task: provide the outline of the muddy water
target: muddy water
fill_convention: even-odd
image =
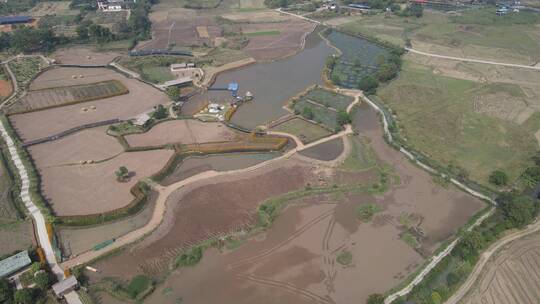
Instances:
[[[336,138],[338,139],[331,140],[327,142],[320,144],[305,150],[301,151],[300,154],[315,159],[324,161],[328,161],[336,159],[343,152],[344,146],[342,138]]]
[[[232,122],[247,128],[252,128],[288,113],[281,108],[286,100],[302,91],[310,85],[322,83],[321,74],[327,57],[336,52],[322,40],[317,31],[307,36],[305,49],[297,54],[282,60],[266,63],[259,63],[235,70],[219,74],[213,87],[223,87],[232,82],[239,82],[240,89],[239,94],[244,95],[248,90],[255,95],[255,101],[241,106],[233,117]]]
[[[279,156],[280,154],[276,152],[272,152],[268,153],[245,153],[221,155],[214,155],[203,157],[191,157],[183,161],[174,171],[174,172],[160,183],[164,185],[169,185],[189,177],[208,170],[222,171],[226,171],[246,168]]]

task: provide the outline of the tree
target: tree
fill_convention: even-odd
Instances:
[[[312,120],[314,118],[314,114],[312,109],[309,107],[304,107],[302,111],[302,116],[307,119]]]
[[[116,172],[115,170],[115,174],[116,176],[118,181],[125,181],[129,176],[129,171],[125,166],[121,166]]]
[[[508,177],[506,173],[500,170],[496,170],[492,172],[489,177],[489,182],[497,186],[503,186],[507,185],[508,181]]]
[[[17,290],[14,295],[14,302],[18,304],[30,304],[34,303],[33,294],[31,289],[25,288],[23,289]]]
[[[377,77],[379,81],[384,82],[388,81],[396,77],[398,71],[398,67],[395,64],[387,62],[387,63],[382,64],[377,72]]]
[[[8,282],[6,279],[2,278],[1,280],[0,278],[0,303],[9,303],[9,301],[12,297],[12,291]]]
[[[42,290],[47,290],[50,286],[50,279],[49,274],[45,271],[39,271],[34,277],[34,283],[36,283],[36,286]]]
[[[370,294],[366,302],[366,304],[383,304],[384,302],[384,298],[382,294]]]
[[[371,95],[375,93],[377,88],[379,84],[377,80],[377,79],[372,76],[364,76],[360,81],[358,87],[368,95]]]
[[[538,211],[538,205],[530,197],[513,192],[503,193],[496,199],[498,210],[503,217],[506,224],[507,228],[520,228],[532,222]]]
[[[85,25],[80,25],[76,28],[76,32],[79,38],[83,40],[85,40],[89,38],[89,31],[87,26]]]
[[[478,257],[479,250],[484,246],[484,241],[482,236],[479,232],[475,231],[467,232],[458,243],[454,249],[452,253],[455,255],[460,256],[463,260],[469,261]]]
[[[412,3],[408,8],[410,15],[414,16],[418,18],[423,16],[423,7],[421,4],[417,3]]]
[[[11,37],[11,47],[17,52],[27,52],[48,51],[52,49],[54,45],[56,40],[53,33],[51,29],[36,29],[24,26],[19,28],[14,31]]]
[[[32,263],[31,268],[30,270],[32,274],[34,274],[40,270],[41,270],[41,263],[37,262],[33,262],[35,263]]]
[[[156,108],[156,109],[153,114],[153,117],[156,119],[163,119],[167,117],[168,116],[168,112],[166,108],[163,105],[159,104]]]
[[[351,123],[352,121],[350,114],[348,113],[344,110],[339,110],[341,111],[338,111],[336,119],[337,119],[337,124],[340,126]]]

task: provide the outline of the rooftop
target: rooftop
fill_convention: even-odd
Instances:
[[[0,16],[0,24],[22,23],[26,23],[31,21],[32,19],[32,17],[28,16]]]
[[[1,261],[0,262],[0,277],[4,277],[14,273],[23,268],[27,266],[32,262],[29,256],[27,250],[20,252]]]

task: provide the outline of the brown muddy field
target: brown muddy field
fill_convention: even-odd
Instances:
[[[209,180],[204,180],[181,188],[171,195],[167,201],[168,207],[163,223],[154,233],[133,248],[127,250],[116,256],[99,261],[94,266],[103,272],[93,280],[106,276],[112,276],[126,278],[141,272],[157,276],[163,275],[168,268],[172,258],[176,256],[183,248],[191,244],[199,242],[209,237],[240,230],[254,223],[256,219],[256,208],[263,201],[271,197],[303,187],[310,181],[310,171],[308,167],[293,161],[279,161],[272,166],[268,166],[240,174],[222,176]]]
[[[517,240],[505,246],[497,252],[485,266],[472,290],[460,303],[469,304],[474,304],[478,303],[487,304],[508,304],[512,303],[527,304],[536,304],[540,302],[540,233],[535,233]]]
[[[123,152],[123,148],[115,138],[106,134],[107,126],[86,129],[58,140],[31,146],[28,149],[35,163],[38,168],[80,163],[82,161],[101,161],[115,156]]]
[[[246,168],[279,156],[279,153],[238,153],[232,154],[214,155],[202,157],[190,157],[186,159],[175,168],[173,172],[160,182],[160,184],[167,186],[202,172],[211,170],[220,171],[226,171]]]
[[[158,124],[147,132],[140,134],[136,134],[125,136],[130,146],[155,146],[170,143],[179,143],[186,144],[212,142],[219,142],[236,140],[239,135],[234,131],[221,123],[211,122],[203,122],[196,120],[189,120],[176,120],[168,121]]]
[[[10,81],[8,80],[6,80],[0,79],[0,97],[7,97],[11,95],[12,91],[12,86]]]
[[[377,154],[379,166],[391,167],[388,177],[392,183],[390,189],[381,195],[341,193],[330,195],[317,195],[291,202],[268,231],[254,235],[235,251],[208,250],[200,263],[196,266],[175,270],[148,299],[146,303],[173,303],[180,298],[189,303],[363,303],[370,293],[382,293],[393,287],[414,271],[440,244],[457,231],[475,213],[485,207],[482,202],[452,187],[443,188],[434,183],[430,175],[411,164],[407,159],[384,142],[377,113],[363,107],[355,116],[356,127]],[[132,249],[97,263],[96,267],[104,272],[98,276],[92,274],[93,281],[104,276],[115,276],[126,279],[141,271],[152,275],[163,274],[183,244],[190,244],[204,238],[240,228],[253,222],[255,206],[266,198],[304,186],[308,177],[317,182],[329,185],[335,182],[346,183],[372,184],[377,178],[376,170],[353,173],[337,172],[333,169],[291,159],[283,162],[296,164],[288,170],[280,169],[256,178],[242,175],[243,179],[203,186],[192,185],[180,190],[172,202],[181,201],[174,211],[167,214],[166,219],[158,231]],[[358,206],[368,203],[377,204],[381,210],[370,222],[361,222],[356,215]],[[416,231],[419,247],[413,249],[400,238],[405,231]],[[352,254],[352,263],[345,267],[337,262],[337,258],[344,250]],[[300,171],[304,174],[289,180]],[[303,164],[304,169],[298,170],[299,164]],[[163,292],[170,287],[173,292]]]
[[[94,164],[59,166],[38,168],[42,181],[41,186],[44,197],[48,200],[57,215],[79,215],[99,213],[113,210],[129,204],[133,198],[130,189],[139,180],[149,176],[162,169],[172,155],[173,150],[152,150],[154,151],[134,152],[124,153],[105,162]],[[130,172],[131,178],[125,182],[116,181],[115,171],[121,166],[125,166]]]
[[[38,89],[79,84],[86,84],[100,81],[116,79],[120,81],[129,89],[129,93],[124,95],[88,102],[23,114],[9,116],[11,122],[21,138],[26,141],[44,137],[78,126],[89,123],[118,118],[123,119],[128,119],[150,110],[158,104],[163,104],[169,101],[168,97],[157,89],[133,79],[129,79],[120,74],[108,69],[100,68],[56,68],[41,74],[31,85],[31,89]],[[74,80],[73,76],[78,76]],[[83,111],[84,107],[88,111]]]
[[[91,48],[85,47],[71,47],[69,48],[65,48],[59,49],[52,54],[52,58],[58,63],[65,64],[88,65],[89,66],[102,65],[106,65],[111,62],[117,57],[123,55],[118,52],[98,52]]]
[[[303,41],[308,33],[312,32],[315,28],[315,24],[301,20],[292,20],[287,22],[273,23],[251,24],[243,25],[242,29],[244,33],[250,33],[274,31],[279,31],[280,33],[276,35],[267,35],[253,36],[249,37],[249,43],[243,50],[257,60],[272,60],[292,55],[299,51],[303,45]]]
[[[144,226],[151,218],[157,196],[157,192],[153,191],[149,194],[147,206],[141,211],[134,215],[124,219],[101,225],[77,228],[75,227],[65,227],[59,226],[55,227],[55,232],[61,245],[63,255],[68,257],[74,255],[76,255],[91,249],[98,244],[114,238],[117,238],[139,228]]]
[[[307,149],[300,152],[301,155],[316,159],[318,160],[327,161],[333,160],[340,156],[343,151],[344,147],[343,140],[342,138],[338,138],[323,143]]]

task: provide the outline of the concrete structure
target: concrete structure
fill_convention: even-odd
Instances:
[[[135,119],[133,123],[134,125],[138,126],[142,126],[146,124],[151,118],[147,113],[143,113],[143,114],[138,115]]]
[[[1,261],[0,262],[0,278],[6,277],[22,269],[31,264],[31,260],[29,256],[27,250],[20,252]]]
[[[168,81],[161,85],[162,88],[167,88],[173,86],[179,86],[188,85],[192,83],[193,81],[191,77],[182,77],[177,79],[169,81]]]
[[[58,298],[64,298],[65,295],[75,290],[78,286],[78,282],[75,276],[70,276],[64,280],[54,284],[52,288],[55,294]]]

